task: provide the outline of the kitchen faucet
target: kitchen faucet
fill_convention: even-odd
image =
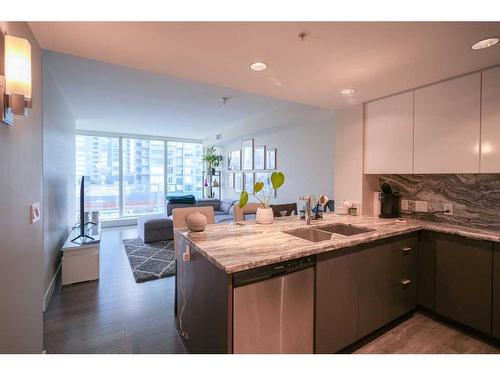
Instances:
[[[304,200],[306,205],[305,208],[305,220],[307,225],[310,225],[311,223],[311,196],[309,195],[301,195],[300,197],[299,195],[299,200]]]

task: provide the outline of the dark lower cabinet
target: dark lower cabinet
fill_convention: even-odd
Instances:
[[[492,310],[492,257],[493,246],[491,242],[472,240],[463,237],[441,234],[436,234],[436,274],[435,311],[439,314],[469,326],[487,334],[491,334]]]
[[[318,255],[316,269],[315,353],[335,353],[378,329],[415,308],[417,301],[417,278],[418,240],[416,235],[410,235],[359,246],[349,249]]]
[[[395,319],[413,310],[419,305],[427,308],[445,317],[500,339],[500,243],[467,239],[459,236],[424,231],[417,234],[411,234],[383,240],[349,249],[318,255],[316,269],[315,349],[316,353],[335,353],[371,333]]]
[[[428,231],[424,231],[419,234],[418,266],[418,295],[417,299],[419,305],[428,309],[434,311],[435,307],[435,265],[436,261],[435,244],[435,233]]]
[[[492,303],[493,301],[492,316],[492,335],[498,339],[500,339],[500,246],[499,242],[494,244],[493,265],[493,296]]]
[[[391,320],[395,319],[416,308],[417,302],[417,284],[418,252],[418,239],[416,235],[410,235],[402,238],[391,243],[391,307],[390,316]]]
[[[316,274],[316,304],[315,353],[334,353],[349,345],[357,340],[357,322],[358,300],[356,280],[356,262],[357,252],[348,254],[339,255],[334,253],[321,255],[317,256]]]
[[[387,323],[391,320],[391,247],[390,243],[384,243],[361,250],[357,258],[358,286],[358,338],[364,337]]]

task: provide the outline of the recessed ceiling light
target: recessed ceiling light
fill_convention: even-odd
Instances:
[[[472,46],[473,51],[474,50],[479,50],[488,48],[493,46],[499,42],[499,39],[497,38],[490,38],[479,41]]]
[[[266,70],[268,67],[266,63],[262,62],[255,62],[251,64],[250,64],[249,68],[254,71],[256,71],[258,72]]]
[[[355,93],[355,89],[351,88],[346,88],[339,90],[339,93],[342,95],[351,95]]]

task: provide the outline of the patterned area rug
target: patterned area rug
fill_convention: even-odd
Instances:
[[[139,237],[135,239],[127,239],[123,240],[124,248],[126,253],[136,282],[138,283],[173,276],[175,275],[175,268],[174,245],[173,241],[162,241],[145,244]]]

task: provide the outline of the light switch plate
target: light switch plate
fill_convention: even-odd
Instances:
[[[415,211],[418,212],[428,212],[428,206],[427,201],[415,201]]]
[[[445,211],[449,211],[450,212],[445,212],[445,215],[451,215],[452,217],[453,213],[453,204],[451,203],[445,203],[443,207],[443,208]]]
[[[409,209],[409,204],[408,200],[404,199],[402,200],[401,201],[401,209],[405,211],[408,211]]]
[[[40,202],[39,202],[32,204],[30,207],[30,214],[31,224],[33,224],[40,220],[41,213],[40,212]]]

